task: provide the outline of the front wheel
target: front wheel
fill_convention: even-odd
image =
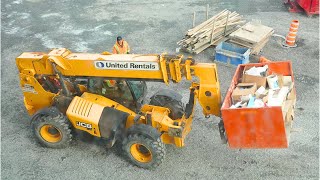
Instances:
[[[68,146],[72,139],[71,130],[69,126],[68,121],[65,116],[61,113],[54,115],[44,115],[34,120],[33,119],[32,125],[34,133],[40,144],[46,147],[55,148],[63,148],[67,146]]]
[[[163,161],[165,157],[166,152],[165,150],[165,146],[161,140],[162,139],[158,138],[154,141],[152,138],[137,134],[130,134],[126,139],[123,144],[123,149],[129,160],[131,162],[139,167],[147,169],[152,169],[158,167]]]

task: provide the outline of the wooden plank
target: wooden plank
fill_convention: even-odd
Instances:
[[[206,20],[208,20],[209,12],[208,14],[209,8],[209,4],[207,4],[206,9]]]
[[[184,39],[184,40],[179,42],[180,45],[187,46],[191,45],[192,47],[194,44],[197,49],[198,45],[195,45],[199,43],[199,42],[208,41],[208,39],[206,39],[208,36],[209,35],[212,36],[209,38],[211,39],[212,37],[212,41],[220,36],[223,36],[223,29],[221,28],[219,29],[212,34],[211,35],[208,33],[208,35],[207,36],[200,38],[201,37],[193,37],[188,39]],[[228,26],[227,31],[228,29],[228,34],[229,34],[237,29],[236,28],[235,26]]]
[[[193,28],[189,30],[188,29],[187,35],[190,35],[197,31],[203,27],[215,18],[221,15],[221,14],[225,14],[228,10],[227,11],[226,9],[222,11],[216,15],[212,17],[206,21],[205,21],[194,28]]]
[[[215,29],[215,22],[214,20],[212,28],[211,37],[210,43],[212,43]]]
[[[215,37],[223,34],[224,30],[223,28],[218,28],[220,29],[215,29],[213,37],[214,39]],[[205,37],[209,37],[210,35],[208,32],[207,34],[203,34],[202,36],[199,36],[204,38]],[[228,26],[227,29],[228,30],[236,28],[236,26]]]
[[[228,25],[229,15],[229,13],[228,13],[225,24],[224,29],[224,36],[226,34],[226,30]]]
[[[267,44],[270,39],[270,38],[271,37],[267,38],[262,42],[261,42],[254,47],[253,46],[251,54],[255,55],[259,54],[259,53],[263,47]]]
[[[228,10],[224,10],[222,11],[217,14],[213,16],[207,20],[203,22],[194,28],[193,28],[187,31],[190,32],[195,32],[200,29],[204,27],[205,25],[209,23],[215,19],[220,18],[218,17],[224,16],[229,12]]]
[[[203,38],[203,41],[201,42],[195,43],[197,44],[192,45],[193,49],[197,49],[207,43],[211,43],[211,44],[215,43],[216,40],[224,37],[223,33],[224,34],[223,29],[222,28],[219,33],[215,34],[213,34],[215,35],[211,37],[213,37],[211,41],[211,39]],[[236,28],[228,28],[226,32],[226,35],[228,35],[236,30]]]
[[[201,37],[209,37],[212,31],[212,27],[205,32],[200,35],[197,36]],[[223,32],[224,26],[217,26],[217,24],[215,24],[215,29],[214,33],[219,32],[221,29]],[[231,28],[229,27],[234,27],[237,25],[235,24],[230,24],[226,27]]]
[[[212,45],[216,45],[220,42],[228,40],[230,38],[228,38],[224,36],[223,37],[223,32],[221,32],[221,35],[216,37],[211,41],[210,39],[210,41],[207,39],[205,39],[207,40],[201,43],[194,44],[193,49],[194,51],[200,48],[204,45],[208,43],[210,43]],[[236,30],[234,29],[229,29],[226,31],[226,35],[227,35],[233,32],[234,31]]]
[[[200,23],[204,26],[199,29],[200,28],[198,27],[202,25],[199,25],[194,28],[189,30],[187,34],[189,36],[196,36],[204,32],[207,32],[212,29],[213,21],[217,22],[216,23],[216,27],[218,25],[222,27],[226,26],[225,25],[225,22],[227,18],[227,14],[230,12],[226,12],[218,16],[211,21],[206,23],[208,24]],[[230,24],[231,24],[240,20],[241,20],[241,16],[238,14],[234,12],[229,15]],[[228,23],[229,25],[229,22]],[[198,30],[195,30],[196,29]]]
[[[209,43],[205,44],[197,49],[196,49],[192,51],[196,54],[198,54],[208,48],[213,45],[216,45],[220,42],[227,40],[227,38],[223,37],[221,37],[217,39],[211,43]]]
[[[193,38],[190,38],[184,41],[184,42],[188,44],[192,42],[195,38],[196,37],[191,37]]]
[[[214,45],[212,46],[216,46],[220,43],[225,41],[229,39],[230,38],[225,37],[221,37],[223,38],[220,38],[210,44]]]
[[[259,53],[261,50],[267,43],[270,39],[270,35],[269,37],[265,39],[261,42],[257,43],[254,45],[251,44],[249,47],[248,44],[244,43],[242,42],[244,41],[239,42],[241,41],[237,41],[229,40],[229,42],[245,47],[249,48],[251,49],[251,53],[249,54],[255,55],[259,54]]]
[[[194,34],[190,34],[192,37],[202,33],[205,32],[209,32],[207,31],[211,30],[213,23],[214,22],[216,22],[216,24],[224,24],[221,21],[225,19],[222,17],[226,16],[224,14],[214,19],[210,22],[209,22],[203,26],[203,27],[198,30],[194,32],[192,33]],[[221,18],[223,19],[218,19]]]
[[[230,38],[233,39],[235,38],[240,39],[244,41],[249,42],[254,44],[259,42],[265,38],[269,33],[273,31],[273,29],[269,27],[259,24],[254,24],[251,22],[249,22],[242,27],[238,29],[238,30],[231,34],[230,33]],[[246,30],[246,29],[250,29],[251,30]]]
[[[259,44],[264,43],[266,39],[268,39],[272,36],[273,32],[273,31],[269,33],[265,38],[261,40],[261,42],[256,43],[252,43],[244,41],[240,39],[230,39],[230,42],[241,45],[242,46],[250,48],[255,48],[255,46],[259,46]]]
[[[193,26],[192,26],[194,29],[195,25],[195,20],[196,12],[194,12],[193,15]]]
[[[224,10],[210,18],[206,16],[207,20],[196,26],[195,25],[195,11],[193,18],[193,28],[188,30],[185,37],[181,40],[176,43],[182,48],[180,49],[197,54],[201,52],[212,45],[216,45],[222,41],[229,39],[226,36],[233,32],[237,30],[236,25],[244,23],[242,16],[235,12],[236,11],[232,12],[228,10]],[[209,6],[207,6],[206,15],[208,14]]]
[[[241,24],[246,22],[244,21],[238,21],[236,22],[228,23],[228,26],[236,25]],[[223,26],[225,25],[219,25],[219,27],[216,23],[216,29],[221,28],[225,27]],[[212,25],[210,28],[204,29],[201,31],[206,31],[212,29]]]
[[[205,44],[199,48],[195,50],[192,51],[196,54],[198,54],[204,50],[211,46],[211,43],[206,43],[208,44]]]
[[[210,43],[210,40],[209,39],[205,39],[204,41],[196,43],[197,44],[192,45],[192,49],[194,50],[199,48],[208,43]]]
[[[240,40],[236,39],[238,40],[230,39],[229,42],[240,45],[245,47],[252,48],[253,48],[254,44],[251,44],[247,42]]]
[[[210,22],[200,29],[200,30],[203,29],[209,29],[207,28],[211,29],[213,22],[214,21],[215,21],[217,26],[220,25],[218,26],[223,26],[223,28],[227,18],[227,14],[224,15],[219,17],[214,19],[214,20]],[[229,21],[231,22],[235,22],[241,20],[241,16],[237,15],[239,14],[233,15],[231,14],[229,17]]]

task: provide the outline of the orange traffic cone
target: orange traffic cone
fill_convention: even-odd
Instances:
[[[293,20],[290,26],[289,32],[287,36],[286,37],[286,43],[285,41],[286,46],[291,47],[295,47],[296,45],[295,43],[296,39],[297,31],[298,33],[299,21],[297,20]]]

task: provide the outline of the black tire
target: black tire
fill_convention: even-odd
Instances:
[[[32,121],[32,125],[33,131],[37,139],[41,145],[45,147],[56,148],[62,148],[67,147],[70,143],[72,139],[71,129],[69,121],[66,118],[62,113],[60,113],[53,115],[54,114],[48,115],[42,115]]]
[[[164,143],[161,141],[160,137],[155,140],[151,138],[144,135],[136,134],[131,134],[124,140],[123,145],[123,149],[130,162],[139,167],[146,169],[153,169],[159,166],[163,161],[165,157],[166,152]]]
[[[151,98],[150,105],[152,105],[164,107],[169,109],[170,110],[169,117],[174,120],[182,118],[185,112],[184,109],[184,104],[180,101],[173,99],[167,96],[157,95],[152,97]]]

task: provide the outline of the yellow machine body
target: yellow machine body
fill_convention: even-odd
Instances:
[[[38,81],[36,77],[40,75],[55,76],[53,64],[64,77],[106,77],[112,79],[159,81],[169,85],[170,80],[178,84],[183,78],[184,75],[187,80],[195,80],[190,87],[194,99],[191,100],[194,105],[197,99],[203,110],[203,114],[207,116],[211,115],[220,116],[220,106],[221,102],[220,87],[218,78],[216,65],[212,63],[194,63],[191,57],[183,61],[182,56],[170,56],[165,54],[159,55],[140,55],[128,54],[122,55],[74,53],[65,48],[53,49],[50,53],[30,52],[23,53],[15,60],[20,73],[20,83],[24,96],[24,103],[29,114],[32,115],[43,108],[53,106],[55,98],[59,96],[61,92],[53,93],[45,90]],[[191,107],[189,116],[184,115],[181,119],[172,120],[168,115],[170,110],[163,107],[148,105],[143,105],[140,110],[141,115],[136,123],[134,119],[137,115],[135,112],[122,105],[103,96],[86,92],[86,87],[78,85],[83,95],[74,97],[67,109],[66,114],[74,127],[87,132],[97,137],[101,137],[99,124],[104,108],[112,108],[122,112],[127,113],[126,128],[130,127],[135,123],[149,124],[160,132],[162,141],[167,144],[173,144],[179,147],[184,146],[184,140],[191,129],[193,114],[193,105]]]

